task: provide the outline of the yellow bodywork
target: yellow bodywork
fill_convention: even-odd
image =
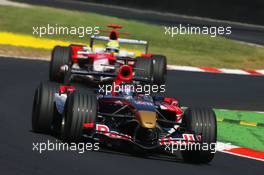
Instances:
[[[146,128],[155,128],[156,126],[156,121],[157,119],[156,112],[148,111],[138,111],[138,119],[141,126],[141,127]]]

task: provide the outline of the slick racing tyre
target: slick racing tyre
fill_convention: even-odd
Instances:
[[[97,99],[95,94],[84,94],[77,92],[73,92],[68,98],[66,102],[65,111],[62,130],[61,137],[62,135],[62,140],[68,142],[76,142],[80,141],[83,135],[84,128],[83,125],[85,123],[94,123],[96,119],[97,113]],[[85,133],[89,135],[92,133],[93,129],[94,128],[91,128]]]
[[[167,61],[165,56],[161,55],[154,55],[152,56],[153,66],[153,82],[154,84],[159,85],[165,84],[166,80],[167,70]]]
[[[61,70],[61,66],[62,66],[71,62],[71,48],[69,47],[56,46],[52,51],[50,64],[49,71],[49,78],[51,81],[58,82],[63,82],[65,73]]]
[[[208,163],[213,159],[215,151],[215,147],[217,136],[217,132],[216,117],[214,112],[212,109],[202,108],[188,108],[185,112],[182,123],[186,126],[187,131],[188,130],[193,131],[198,134],[200,133],[201,134],[201,138],[200,149],[194,149],[194,144],[191,150],[186,150],[182,151],[182,154],[183,158],[186,162],[197,163]],[[207,147],[208,149],[203,149]]]
[[[32,128],[34,132],[45,133],[50,133],[52,130],[52,126],[54,118],[55,110],[55,104],[54,100],[55,96],[54,94],[59,91],[59,85],[56,83],[48,82],[44,82],[39,85],[39,86],[35,91],[32,114]]]
[[[152,71],[153,73],[153,65],[152,60],[151,58],[141,57],[137,57],[136,59],[135,66],[136,70],[135,68],[135,75],[136,77],[149,78],[151,83],[153,80]]]

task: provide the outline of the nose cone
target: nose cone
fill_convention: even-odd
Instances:
[[[150,111],[138,111],[138,113],[137,117],[139,122],[141,126],[141,127],[146,128],[154,128],[156,127],[156,123],[157,117],[156,112]]]

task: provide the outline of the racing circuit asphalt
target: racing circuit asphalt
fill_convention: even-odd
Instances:
[[[85,152],[83,155],[76,152],[45,152],[41,154],[37,152],[32,151],[32,142],[47,142],[47,138],[55,143],[55,138],[51,136],[33,133],[31,131],[31,116],[33,93],[40,81],[47,80],[48,74],[48,62],[44,61],[25,60],[12,58],[0,58],[0,125],[1,130],[0,135],[0,175],[22,174],[29,175],[62,175],[73,174],[77,175],[86,174],[96,174],[100,175],[104,174],[141,175],[151,174],[156,175],[167,174],[222,175],[235,174],[239,175],[252,174],[258,175],[264,172],[264,162],[234,156],[222,153],[216,153],[215,158],[210,164],[202,165],[195,165],[184,163],[180,158],[154,157],[145,158],[132,156],[128,154],[105,150],[98,152]],[[196,105],[200,103],[205,105],[209,104],[214,107],[240,109],[248,109],[263,110],[264,103],[263,99],[264,77],[256,77],[197,73],[174,71],[170,71],[168,75],[168,93],[182,100],[183,105],[191,104]]]

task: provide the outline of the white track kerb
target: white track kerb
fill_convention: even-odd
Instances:
[[[260,75],[260,76],[264,75],[264,69],[258,70],[251,70],[233,69],[218,68],[208,67],[200,67],[182,66],[172,65],[168,65],[167,68],[169,70],[177,70],[184,71],[199,72],[216,73],[230,74],[245,75]]]
[[[260,151],[258,151],[247,148],[236,146],[229,143],[217,142],[217,144],[216,151],[229,154],[246,158],[262,161],[264,161],[264,152]]]

